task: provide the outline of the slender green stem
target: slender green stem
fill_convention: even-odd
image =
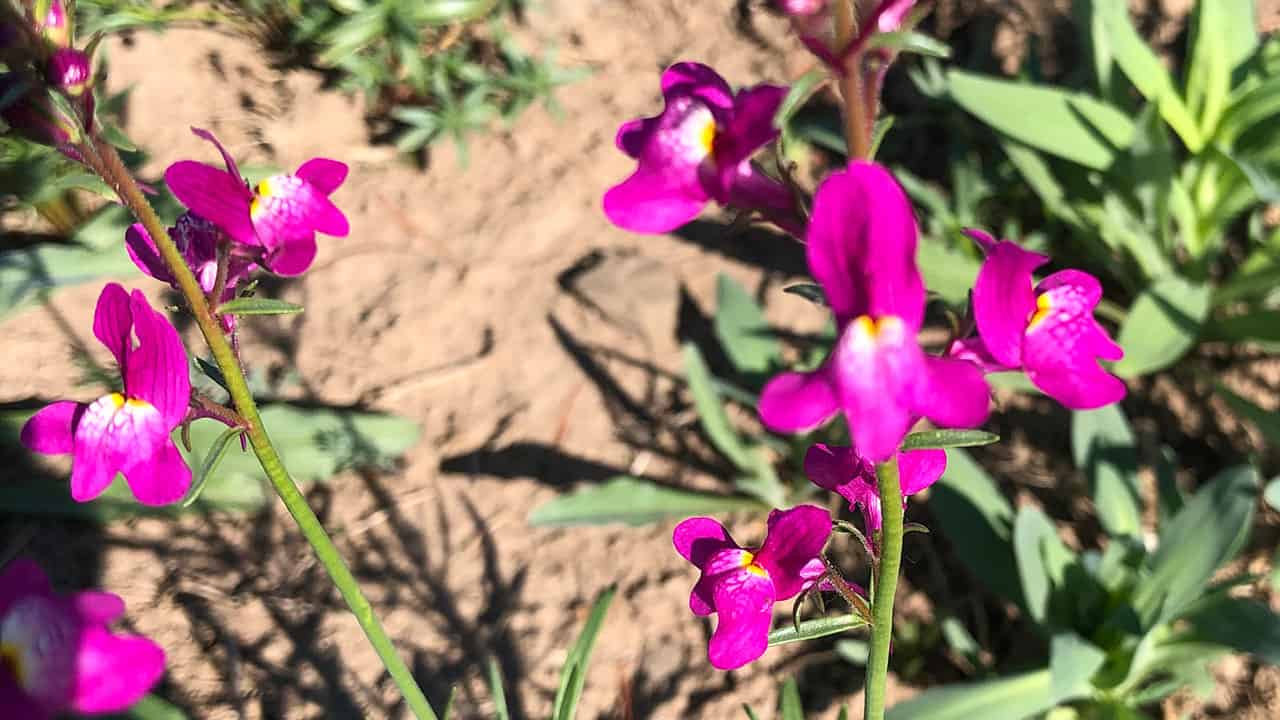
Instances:
[[[844,130],[849,160],[866,160],[870,158],[870,137],[866,130],[867,124],[862,84],[863,78],[860,69],[862,52],[855,52],[845,59],[838,83],[844,106]],[[842,56],[849,44],[856,41],[857,29],[853,6],[846,0],[841,0],[835,4],[836,37],[835,48]]]
[[[402,694],[408,706],[418,720],[436,720],[437,716],[384,630],[339,552],[287,472],[267,433],[241,367],[218,320],[210,309],[205,294],[160,220],[112,146],[94,139],[81,146],[86,160],[116,192],[122,201],[144,226],[156,244],[198,324],[224,377],[235,408],[247,426],[246,433],[263,469],[286,507],[327,572]]]
[[[864,720],[884,720],[889,653],[891,641],[894,604],[901,560],[904,514],[897,461],[896,457],[877,466],[877,472],[882,519],[882,530],[879,565],[876,576],[872,609],[871,643],[866,672]]]

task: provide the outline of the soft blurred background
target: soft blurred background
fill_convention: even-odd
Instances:
[[[597,640],[579,718],[743,718],[743,702],[772,718],[783,680],[794,677],[807,718],[835,718],[842,704],[859,707],[865,646],[856,635],[779,648],[740,672],[714,672],[704,658],[710,626],[686,612],[693,571],[669,547],[677,516],[730,509],[739,540],[758,541],[764,525],[752,498],[799,497],[794,446],[760,432],[746,403],[770,370],[825,343],[822,312],[783,288],[804,279],[803,247],[767,227],[745,227],[715,210],[669,236],[640,237],[613,228],[600,213],[600,195],[633,167],[612,142],[620,122],[660,110],[658,72],[676,60],[707,62],[735,85],[792,82],[814,68],[783,20],[761,2],[678,3],[671,0],[508,0],[480,3],[386,0],[171,2],[80,0],[81,35],[103,29],[98,96],[137,151],[127,155],[147,182],[177,159],[218,160],[189,127],[212,129],[253,177],[321,155],[349,162],[352,176],[334,198],[352,221],[348,239],[321,238],[319,259],[302,279],[263,281],[261,292],[306,306],[303,314],[243,321],[243,355],[288,462],[437,708],[456,689],[454,718],[491,718],[490,666],[505,684],[510,718],[547,717],[569,647],[602,589],[619,588]],[[1277,209],[1274,109],[1211,144],[1233,163],[1191,150],[1181,129],[1115,70],[1100,71],[1096,4],[1045,0],[938,0],[919,29],[949,47],[950,59],[904,54],[886,81],[885,110],[896,118],[878,157],[899,172],[922,216],[924,270],[942,305],[960,302],[979,262],[956,231],[975,223],[1026,241],[1103,277],[1113,331],[1156,338],[1125,370],[1131,394],[1117,411],[1078,416],[1012,382],[999,389],[991,427],[1004,442],[953,457],[947,480],[907,512],[933,532],[907,538],[889,702],[955,683],[1023,677],[999,689],[1010,704],[1044,694],[1015,717],[1043,715],[1062,699],[1064,718],[1273,718],[1280,702],[1280,627],[1272,555],[1280,530],[1280,493],[1259,491],[1280,469]],[[16,430],[32,409],[55,397],[96,397],[108,357],[90,333],[93,304],[104,280],[116,279],[170,305],[176,297],[134,269],[120,246],[127,220],[47,154],[6,139],[0,159],[4,239],[0,251],[0,454],[0,552],[38,557],[63,587],[103,585],[127,599],[130,626],[159,640],[171,658],[159,695],[189,718],[407,717],[381,667],[292,523],[236,448],[195,507],[151,517],[112,499],[77,507],[64,498],[66,466],[17,448]],[[1197,566],[1229,604],[1161,620],[1184,654],[1138,685],[1125,685],[1142,637],[1103,611],[1125,604],[1176,547],[1217,548]],[[1123,143],[1067,128],[1036,136],[1043,108],[993,82],[999,76],[1090,93],[1129,123]],[[1130,2],[1135,31],[1181,82],[1194,47],[1191,0]],[[833,117],[821,94],[790,123],[784,157],[804,185],[840,161]],[[1091,667],[1094,704],[1040,687],[1064,674],[1064,629],[1106,655]],[[1264,36],[1255,66],[1234,65],[1232,92],[1267,84],[1280,48]],[[1264,34],[1280,24],[1280,5],[1258,0],[1255,19]],[[1198,216],[1181,215],[1171,177],[1187,180]],[[1248,43],[1223,25],[1225,58]],[[1195,494],[1205,486],[1232,495],[1220,503]],[[1209,191],[1191,179],[1218,172]]]

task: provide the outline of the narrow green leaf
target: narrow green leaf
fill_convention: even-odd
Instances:
[[[810,70],[791,84],[787,94],[775,113],[773,123],[776,129],[786,131],[793,116],[804,105],[819,86],[827,79],[828,75],[824,68]]]
[[[1224,112],[1217,129],[1217,137],[1224,147],[1229,149],[1233,147],[1236,140],[1247,131],[1259,124],[1273,119],[1276,114],[1280,114],[1280,77],[1272,77],[1232,100]]]
[[[957,555],[968,570],[994,594],[1024,605],[1018,572],[1011,546],[1012,535],[1013,509],[992,480],[965,450],[948,451],[948,466],[942,478],[931,489],[930,503],[939,528],[953,544]]]
[[[865,667],[869,659],[870,646],[868,640],[857,638],[852,639],[842,639],[835,642],[834,649],[837,655],[850,664]]]
[[[819,305],[826,306],[827,304],[825,296],[821,286],[813,283],[797,283],[783,288],[783,292],[796,295]]]
[[[780,694],[780,705],[779,710],[780,720],[805,720],[804,713],[797,684],[794,678],[788,678],[782,686]]]
[[[619,475],[598,486],[586,487],[551,501],[535,509],[528,517],[530,524],[537,526],[562,526],[616,523],[640,525],[658,521],[671,516],[687,516],[747,510],[762,512],[769,508],[757,499],[739,496],[726,496],[661,486],[643,479]]]
[[[760,308],[746,291],[728,275],[720,274],[717,279],[717,307],[714,319],[714,331],[727,356],[737,371],[747,376],[765,373],[774,365],[780,362],[780,348]]]
[[[493,10],[498,0],[426,0],[419,3],[416,12],[416,19],[423,24],[438,25],[444,25],[454,23],[464,23],[482,18]]]
[[[947,44],[926,34],[914,31],[875,32],[868,43],[869,48],[887,48],[896,52],[904,52],[942,59],[951,58],[951,49]]]
[[[1280,310],[1260,309],[1255,308],[1241,314],[1215,320],[1207,329],[1211,332],[1214,338],[1238,342],[1255,342],[1280,343]]]
[[[183,710],[157,695],[150,694],[145,696],[126,712],[114,717],[125,718],[132,720],[187,720],[188,716]]]
[[[1204,138],[1177,90],[1169,74],[1156,54],[1149,48],[1138,34],[1129,17],[1127,7],[1122,3],[1110,3],[1102,16],[1115,61],[1125,75],[1144,97],[1157,104],[1161,115],[1174,130],[1193,154],[1200,152],[1204,145]]]
[[[1115,372],[1122,377],[1136,377],[1160,370],[1173,364],[1195,344],[1210,308],[1211,288],[1171,275],[1159,279],[1140,294],[1129,311],[1128,318],[1120,329],[1118,341],[1125,351],[1125,357],[1115,365]]]
[[[934,448],[948,448],[982,446],[997,443],[1000,439],[1000,435],[980,430],[956,430],[944,429],[917,432],[909,434],[904,440],[900,448],[903,451]]]
[[[1051,685],[1055,704],[1074,698],[1088,695],[1092,690],[1089,680],[1102,666],[1106,659],[1106,653],[1074,633],[1064,633],[1053,636],[1051,643],[1050,663]]]
[[[1257,405],[1233,392],[1221,383],[1215,383],[1215,389],[1235,412],[1255,425],[1267,442],[1273,445],[1280,446],[1280,413],[1265,410]]]
[[[1093,410],[1072,413],[1071,435],[1073,456],[1077,466],[1088,478],[1096,511],[1103,526],[1111,536],[1128,535],[1134,537],[1141,537],[1141,498],[1137,475],[1139,461],[1135,438],[1120,407],[1114,404]]]
[[[747,716],[749,720],[759,720],[758,716],[753,709],[753,708],[746,704],[744,704],[743,709]]]
[[[1199,120],[1199,127],[1204,137],[1212,137],[1223,112],[1230,89],[1232,69],[1228,45],[1237,41],[1228,34],[1228,16],[1242,12],[1240,8],[1231,8],[1225,3],[1200,0],[1196,4],[1191,18],[1189,60],[1186,72],[1186,95],[1188,108]]]
[[[455,685],[450,687],[450,691],[440,716],[440,720],[449,720],[451,719],[454,706],[456,700],[458,687]]]
[[[846,706],[842,706],[837,716],[837,720],[849,720],[849,712],[847,704]]]
[[[885,720],[1022,720],[1047,711],[1057,704],[1054,694],[1050,669],[1036,671],[980,683],[954,685],[930,689],[911,699],[893,706],[886,713]]]
[[[861,617],[853,613],[810,619],[800,623],[798,629],[789,623],[783,625],[773,630],[769,635],[769,647],[814,639],[830,636],[865,627],[866,623]]]
[[[685,343],[683,347],[686,375],[701,426],[715,447],[741,470],[748,471],[753,470],[753,461],[747,448],[731,424],[722,401],[714,386],[711,374],[700,351],[693,343]]]
[[[229,301],[220,305],[217,310],[218,314],[244,315],[267,315],[294,314],[303,312],[304,308],[299,305],[272,298],[240,297]]]
[[[129,277],[139,272],[117,242],[108,247],[92,248],[73,245],[43,243],[22,249],[0,250],[0,318],[36,300],[42,293],[62,287],[97,281],[105,277]],[[119,225],[117,238],[122,239],[125,226]]]
[[[1271,508],[1280,512],[1280,476],[1269,481],[1264,490],[1264,499]]]
[[[1134,605],[1146,627],[1176,618],[1202,594],[1214,572],[1236,554],[1244,544],[1250,530],[1258,491],[1257,470],[1246,465],[1224,470],[1194,495],[1177,515],[1161,530],[1159,548],[1151,559],[1149,576],[1138,586],[1134,599]]]
[[[180,506],[184,508],[190,507],[197,499],[229,448],[231,441],[239,437],[244,429],[232,427],[227,429],[215,439],[206,452],[201,463],[193,475],[192,484],[186,496],[180,501]]]
[[[1184,640],[1217,644],[1227,647],[1237,652],[1248,653],[1268,664],[1280,664],[1280,617],[1267,606],[1254,600],[1234,597],[1224,597],[1198,607],[1186,617],[1191,630]]]
[[[1133,123],[1125,113],[1087,95],[1046,87],[982,76],[951,68],[946,75],[950,97],[965,110],[1003,134],[1042,151],[1097,170],[1104,170],[1111,166],[1117,150],[1128,146],[1133,132]]]
[[[494,706],[494,720],[510,720],[509,712],[506,699],[501,669],[496,659],[491,657],[488,661],[488,678]]]
[[[1051,521],[1037,507],[1023,506],[1018,510],[1013,527],[1013,546],[1023,593],[1029,613],[1038,624],[1044,625],[1047,618],[1048,608],[1053,586],[1045,561],[1042,544],[1048,537],[1057,540],[1056,531]]]
[[[567,657],[561,672],[561,678],[553,707],[552,720],[573,720],[585,681],[593,648],[611,602],[616,592],[616,586],[610,586],[599,595],[594,603],[582,630]]]

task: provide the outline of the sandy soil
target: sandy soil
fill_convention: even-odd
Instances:
[[[600,193],[630,170],[611,142],[619,121],[658,109],[657,70],[680,58],[710,62],[732,82],[784,81],[802,67],[777,21],[761,19],[757,44],[738,33],[728,4],[544,0],[530,15],[531,37],[558,38],[564,62],[594,68],[592,76],[560,91],[563,120],[535,107],[507,131],[474,139],[465,168],[447,146],[432,155],[426,172],[369,143],[359,100],[323,90],[313,72],[276,70],[245,40],[187,29],[110,44],[113,89],[134,84],[126,130],[155,153],[148,175],[181,158],[216,159],[210,148],[189,134],[189,125],[213,129],[241,161],[291,168],[314,154],[351,162],[352,178],[335,197],[352,221],[351,238],[323,241],[315,267],[301,280],[283,285],[282,296],[308,308],[294,319],[246,322],[245,353],[254,366],[277,377],[298,370],[285,392],[298,397],[396,412],[422,423],[424,438],[397,473],[347,473],[309,494],[436,706],[457,686],[456,718],[488,718],[485,661],[498,660],[516,719],[548,714],[561,662],[594,596],[611,583],[621,589],[599,639],[581,718],[732,718],[745,701],[771,717],[778,679],[809,668],[829,686],[812,697],[811,718],[832,718],[842,700],[858,706],[861,669],[777,650],[749,669],[727,674],[710,671],[703,656],[710,626],[686,613],[692,571],[669,549],[670,524],[645,528],[530,529],[526,513],[572,486],[626,471],[703,483],[709,478],[663,456],[689,413],[654,417],[655,408],[672,409],[681,340],[704,332],[717,272],[728,272],[754,290],[775,290],[784,274],[764,267],[801,268],[795,247],[766,231],[730,238],[715,215],[680,235],[641,238],[610,227],[599,210]],[[165,692],[201,718],[406,717],[372,652],[280,507],[255,517],[133,521],[99,532],[59,525],[42,528],[29,548],[67,568],[69,582],[96,580],[126,597],[133,626],[157,638],[171,653]],[[56,313],[87,346],[96,284],[57,294],[51,305],[6,322],[0,384],[5,398],[74,396],[76,373]],[[815,323],[805,302],[773,293],[769,315],[789,327]],[[738,538],[756,540],[762,527],[740,522]],[[131,283],[160,298],[159,285],[137,277]],[[914,692],[894,682],[891,700]]]

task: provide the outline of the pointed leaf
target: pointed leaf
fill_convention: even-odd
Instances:
[[[303,312],[303,306],[271,298],[245,297],[239,297],[218,306],[217,310],[218,314],[225,314],[245,316],[250,315],[269,315],[294,314]]]
[[[900,450],[904,451],[936,448],[940,449],[989,445],[1000,441],[1000,435],[980,430],[960,430],[944,429],[917,432],[909,434],[902,443]]]
[[[769,647],[809,640],[830,636],[865,627],[866,623],[861,617],[853,613],[812,619],[801,622],[798,629],[789,623],[783,625],[773,630],[769,635]]]
[[[797,684],[793,677],[787,679],[781,688],[779,714],[781,720],[805,720],[805,718]]]
[[[754,462],[749,451],[731,424],[722,400],[715,388],[711,374],[700,351],[693,343],[686,343],[683,347],[686,376],[701,426],[715,447],[741,470],[752,471]]]
[[[540,506],[529,515],[528,522],[536,526],[562,526],[616,523],[640,525],[658,521],[668,517],[723,513],[740,510],[766,511],[768,507],[754,498],[720,495],[661,486],[641,478],[619,476],[609,480],[602,485],[585,487]]]
[[[597,596],[582,630],[570,651],[561,672],[560,684],[557,690],[551,716],[552,720],[573,720],[589,668],[590,659],[596,639],[616,591],[616,586],[610,586]]]
[[[1056,702],[1061,702],[1090,694],[1092,690],[1089,680],[1102,666],[1106,659],[1106,653],[1074,633],[1063,633],[1052,637],[1050,667],[1052,692]]]
[[[1173,364],[1196,343],[1210,308],[1211,289],[1204,285],[1194,284],[1178,276],[1170,275],[1159,279],[1139,295],[1120,330],[1118,341],[1125,351],[1125,357],[1115,365],[1115,372],[1122,377],[1136,377],[1160,370]]]
[[[1142,532],[1141,521],[1140,490],[1138,484],[1138,455],[1135,438],[1118,403],[1094,410],[1073,412],[1071,434],[1073,455],[1077,466],[1089,481],[1096,511],[1103,527],[1113,536],[1124,535],[1140,537]]]
[[[886,720],[1009,720],[1025,720],[1056,706],[1050,669],[1036,671],[985,682],[953,685],[931,689],[911,699],[893,706],[885,715]]]
[[[186,496],[180,501],[180,506],[184,508],[189,507],[196,501],[229,448],[232,440],[240,436],[244,432],[242,428],[233,427],[227,429],[215,439],[206,452],[202,461],[193,474],[192,484]]]
[[[728,275],[720,274],[717,280],[717,308],[714,320],[715,333],[726,354],[738,372],[748,376],[763,374],[780,362],[780,348],[760,308],[746,291]]]

